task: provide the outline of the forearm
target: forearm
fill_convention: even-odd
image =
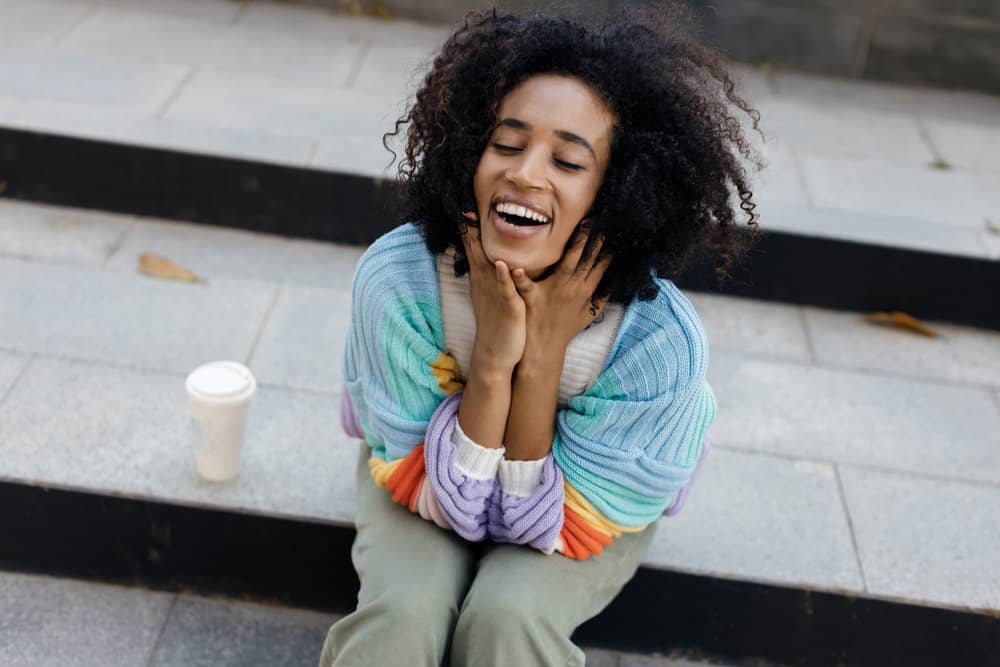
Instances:
[[[544,350],[533,350],[530,346],[514,372],[510,409],[504,438],[507,449],[506,456],[507,460],[535,460],[544,458],[550,451],[555,433],[559,386],[565,355],[565,347]]]
[[[458,420],[462,430],[469,438],[484,447],[497,448],[503,445],[504,431],[511,405],[511,380],[513,369],[500,366],[493,363],[489,356],[474,349],[471,365],[458,412]]]

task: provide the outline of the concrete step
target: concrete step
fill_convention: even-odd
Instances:
[[[360,248],[190,224],[0,201],[0,489],[0,527],[18,539],[0,541],[0,563],[11,567],[237,595],[341,612],[351,608],[357,584],[349,559],[354,509],[352,466],[359,444],[339,431],[340,358],[347,321],[350,276]],[[971,664],[987,664],[997,650],[1000,595],[992,556],[1000,546],[1000,333],[935,322],[938,339],[869,326],[858,314],[690,292],[712,341],[709,376],[719,400],[713,455],[683,513],[665,520],[638,576],[607,611],[579,631],[590,644],[647,652],[689,647],[734,659],[752,656],[796,664],[932,664],[962,647]],[[247,363],[261,383],[251,414],[241,477],[224,485],[201,482],[194,472],[183,378],[195,365],[221,357]],[[195,271],[204,281],[185,285],[138,275],[135,259],[141,251],[163,254]]]
[[[448,28],[410,22],[352,18],[315,6],[254,0],[237,5],[221,0],[163,5],[112,1],[2,0],[7,40],[0,65],[0,193],[9,198],[234,227],[326,241],[366,243],[399,222],[382,134],[399,114]],[[750,101],[762,111],[764,136],[757,144],[769,167],[754,179],[763,228],[770,233],[722,294],[851,310],[903,310],[919,317],[1000,329],[1000,309],[987,307],[1000,280],[1000,225],[993,200],[1000,189],[1000,98],[844,80],[737,67]],[[687,288],[715,291],[712,267],[699,265],[680,281]]]
[[[136,667],[299,667],[317,663],[327,630],[341,615],[224,597],[208,597],[185,591],[168,591],[0,570],[0,627],[4,628],[3,642],[0,646],[0,665],[42,667],[62,665]],[[725,667],[724,663],[674,652],[673,656],[646,655],[586,647],[587,664],[596,667]]]

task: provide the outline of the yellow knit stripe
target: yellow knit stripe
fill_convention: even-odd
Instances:
[[[459,390],[464,386],[460,375],[458,363],[451,355],[441,352],[436,360],[431,363],[431,371],[438,383],[440,388],[446,395],[450,395]]]
[[[634,526],[625,526],[614,522],[606,518],[587,501],[585,497],[568,482],[564,478],[564,503],[586,521],[591,526],[598,530],[615,538],[619,537],[624,533],[637,533],[645,529],[646,525]]]
[[[369,457],[368,464],[372,478],[378,487],[385,488],[387,481],[398,465],[406,459],[399,459],[389,462],[377,457]]]

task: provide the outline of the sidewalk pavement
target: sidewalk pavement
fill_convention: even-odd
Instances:
[[[33,130],[377,176],[391,173],[380,137],[402,111],[432,53],[448,34],[447,26],[348,17],[318,6],[258,0],[184,0],[129,2],[122,0],[0,0],[0,126]],[[766,142],[756,141],[770,166],[757,177],[758,198],[765,228],[1000,260],[1000,219],[994,200],[1000,189],[1000,97],[834,79],[738,66],[749,100],[760,110]]]
[[[339,432],[337,410],[351,273],[360,248],[130,216],[0,200],[0,479],[348,525],[355,514],[351,470],[357,444]],[[682,514],[663,521],[645,566],[957,609],[1000,609],[1000,333],[937,323],[938,339],[868,325],[855,313],[691,293],[711,340],[710,380],[720,403],[712,454]],[[255,2],[0,1],[0,125],[377,175],[383,172],[376,138],[406,92],[406,63],[419,63],[446,32],[438,27],[342,17],[311,7]],[[750,94],[776,135],[766,148],[773,163],[759,185],[765,226],[1000,259],[1000,238],[987,227],[1000,187],[1000,99],[744,69]],[[240,481],[220,486],[200,482],[193,471],[183,379],[199,363],[222,358],[247,362],[259,380]],[[136,273],[140,252],[164,254],[206,278],[194,285],[160,281]]]
[[[5,630],[0,642],[0,667],[60,667],[71,664],[75,667],[139,666],[148,667],[302,667],[317,664],[325,635],[337,615],[222,598],[211,598],[185,593],[177,594],[35,575],[0,572],[0,627]],[[634,654],[587,648],[588,667],[726,667],[721,663],[699,659]]]

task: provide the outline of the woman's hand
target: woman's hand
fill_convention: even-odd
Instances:
[[[487,257],[481,243],[481,229],[467,224],[462,239],[470,269],[470,288],[476,323],[476,334],[473,350],[473,365],[480,367],[487,365],[489,370],[509,375],[523,355],[526,339],[526,306],[515,286],[508,265],[499,259],[494,265]],[[476,215],[466,212],[465,217],[475,221]]]
[[[526,311],[526,355],[539,355],[531,361],[550,359],[555,355],[563,355],[571,340],[597,317],[606,305],[607,297],[592,303],[592,296],[611,262],[610,254],[597,260],[604,240],[601,236],[594,238],[588,247],[590,228],[581,224],[571,239],[558,265],[548,277],[538,282],[532,281],[522,268],[516,268],[512,274],[517,291],[523,299]]]

